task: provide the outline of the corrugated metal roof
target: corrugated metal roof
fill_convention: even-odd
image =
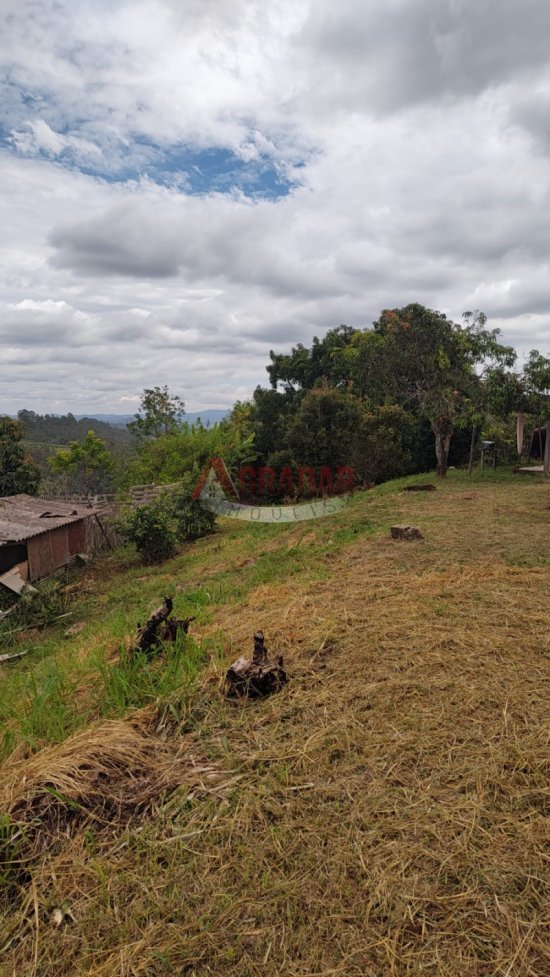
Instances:
[[[3,573],[0,577],[0,583],[5,587],[18,595],[20,595],[24,588],[30,588],[31,590],[36,592],[35,588],[30,585],[27,580],[23,579],[18,567],[15,567]]]
[[[88,507],[78,506],[68,503],[44,500],[23,494],[0,498],[0,546],[11,543],[19,543],[48,531],[80,520],[93,514],[94,510]]]

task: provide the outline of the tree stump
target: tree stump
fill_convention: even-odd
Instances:
[[[283,660],[282,655],[270,660],[264,641],[264,634],[259,630],[254,636],[254,648],[252,660],[242,657],[238,659],[231,665],[226,674],[226,693],[229,698],[262,698],[280,690],[287,683],[288,678],[283,668]]]
[[[160,635],[162,641],[175,641],[179,632],[187,634],[189,630],[189,626],[196,618],[193,616],[185,619],[170,618],[165,621],[160,629],[161,633]]]
[[[153,612],[143,626],[138,625],[137,639],[130,649],[131,653],[144,652],[148,655],[154,653],[162,642],[175,641],[177,636],[178,632],[188,633],[190,623],[195,620],[195,616],[185,619],[169,618],[173,608],[173,598],[165,596],[164,603]]]
[[[391,527],[391,535],[393,539],[404,540],[423,539],[423,535],[418,528],[408,525],[395,525]]]

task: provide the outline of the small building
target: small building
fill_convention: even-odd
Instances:
[[[19,590],[18,582],[32,582],[50,576],[58,570],[76,563],[80,555],[89,554],[98,549],[101,544],[101,529],[94,510],[89,507],[60,502],[44,500],[23,494],[0,498],[0,582],[14,590]]]

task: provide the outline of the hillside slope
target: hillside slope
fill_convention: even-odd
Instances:
[[[150,572],[126,556],[107,557],[89,572],[76,609],[81,631],[65,638],[59,626],[38,640],[23,634],[20,647],[33,646],[30,663],[4,670],[0,703],[12,750],[0,773],[4,842],[4,974],[75,977],[219,977],[525,977],[549,973],[548,867],[550,646],[547,609],[550,500],[545,482],[484,472],[471,478],[455,472],[431,494],[404,493],[399,481],[355,497],[343,514],[297,526],[223,525],[221,533],[188,547],[174,560]],[[120,642],[166,592],[175,592],[178,615],[197,613],[193,641],[136,674],[118,663]],[[230,661],[251,649],[251,635],[261,626],[269,647],[283,654],[291,679],[285,691],[263,702],[234,705],[222,697],[223,674]],[[422,541],[392,542],[388,529],[393,522],[413,522],[425,533]]]

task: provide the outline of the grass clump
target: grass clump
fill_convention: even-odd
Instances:
[[[144,653],[129,653],[126,647],[121,647],[120,660],[114,663],[103,661],[99,666],[96,690],[96,708],[99,714],[107,716],[120,716],[130,709],[142,708],[155,702],[162,709],[169,701],[172,712],[182,713],[196,685],[201,669],[208,657],[207,643],[196,643],[191,636],[178,633],[175,641],[165,644],[161,652],[151,657]]]
[[[178,748],[159,738],[155,731],[156,713],[146,710],[128,719],[97,722],[62,743],[49,747],[32,757],[5,763],[0,780],[0,802],[4,812],[0,825],[0,872],[14,873],[17,867],[29,869],[40,855],[47,852],[49,856],[64,845],[68,839],[84,828],[109,829],[126,824],[132,817],[149,809],[154,801],[187,780],[191,771],[198,766],[197,758],[182,740]]]

